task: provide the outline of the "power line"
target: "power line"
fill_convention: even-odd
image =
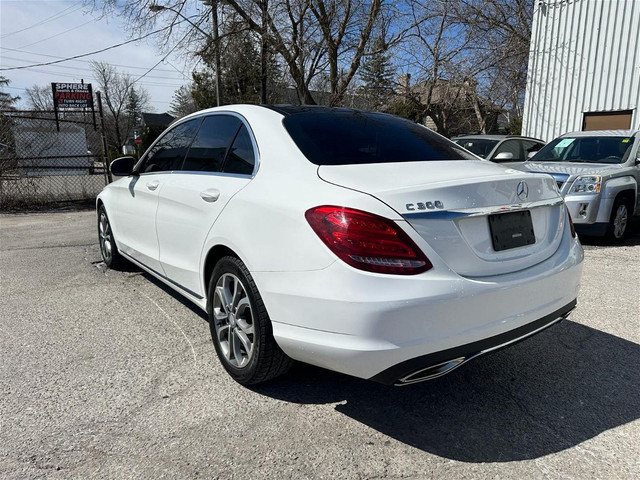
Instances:
[[[72,66],[60,65],[56,65],[55,68],[62,68],[71,70],[76,71],[94,72],[94,70],[90,68]],[[187,78],[185,75],[178,72],[183,78],[169,77],[168,75],[162,76],[150,76],[146,78],[153,78],[161,80],[166,80],[181,81]],[[46,71],[35,68],[30,68],[31,71],[43,73],[61,75],[65,75],[65,73],[53,71],[53,70]],[[20,62],[24,60],[16,57],[8,56],[4,56],[4,59]],[[176,72],[167,69],[167,72],[175,74]],[[18,65],[6,65],[11,67],[15,67]],[[139,67],[142,68],[147,68],[145,67]]]
[[[59,72],[55,72],[33,68],[29,71],[46,74],[52,77],[61,77],[65,78],[76,79],[82,77],[82,75],[75,75],[67,72],[63,73]],[[182,83],[177,84],[175,83],[163,83],[151,81],[140,82],[141,85],[154,87],[178,88],[184,84]],[[159,79],[163,77],[146,77],[148,78],[152,78]],[[168,79],[174,81],[179,81],[179,79]],[[16,88],[15,86],[10,88]],[[85,79],[87,78],[85,75]]]
[[[30,46],[38,44],[48,40],[54,38],[72,31],[82,27],[90,23],[94,23],[96,21],[93,19],[90,20],[80,25],[71,28],[59,33],[45,38],[29,44],[19,47],[20,49],[22,48],[26,48]]]
[[[29,52],[17,49],[5,47],[0,46],[0,49],[13,52],[44,57],[58,59],[65,59],[63,57],[52,55],[33,52]],[[148,67],[132,66],[128,65],[116,64],[110,62],[111,65],[124,68],[133,69],[144,70]],[[156,72],[167,72],[172,73],[177,72],[184,76],[186,76],[181,71],[172,65],[173,70],[165,69],[157,69]],[[92,62],[88,60],[75,59],[77,60],[69,60],[75,62],[80,62],[88,64]],[[80,68],[76,67],[64,66],[60,65],[60,67],[69,68]],[[3,57],[6,58],[12,58],[10,57]],[[20,59],[21,61],[24,59]]]
[[[161,63],[168,58],[171,53],[186,39],[190,32],[187,32],[174,46],[174,47],[170,49],[168,53],[159,61],[153,66],[143,74],[134,80],[133,83],[137,82],[144,77],[153,70]],[[199,29],[199,25],[203,20],[197,23],[199,24],[194,24],[194,27]]]
[[[141,40],[157,33],[159,33],[171,27],[172,26],[168,26],[154,31],[137,38],[130,40],[95,51],[66,58],[49,62],[46,62],[24,66],[16,67],[4,68],[0,68],[0,71],[4,71],[25,69],[42,66],[46,66],[64,62],[93,55],[135,42]]]
[[[74,9],[64,14],[63,13],[71,8],[75,5],[71,5],[63,10],[47,18],[29,26],[16,31],[5,34],[0,37],[3,39],[7,37],[42,25],[51,21],[56,20],[72,13],[82,8],[83,5],[79,5]]]

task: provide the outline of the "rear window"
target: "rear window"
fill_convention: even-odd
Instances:
[[[292,114],[284,118],[283,123],[289,134],[305,156],[315,165],[337,165],[468,159],[477,159],[452,142],[413,122],[389,115],[369,112],[347,111],[339,112],[313,112]]]

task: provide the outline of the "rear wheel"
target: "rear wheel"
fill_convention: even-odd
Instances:
[[[223,366],[233,379],[244,386],[265,382],[285,373],[294,362],[284,354],[273,338],[271,323],[260,295],[252,278],[245,265],[236,257],[228,256],[222,258],[215,267],[209,282],[207,310],[212,338],[217,354]]]
[[[103,205],[100,205],[98,212],[98,228],[100,248],[103,260],[107,267],[114,269],[118,269],[124,265],[126,261],[120,254],[118,250],[108,216]]]
[[[625,198],[618,198],[614,203],[607,232],[607,237],[612,241],[618,241],[622,240],[628,231],[631,213],[629,200]]]

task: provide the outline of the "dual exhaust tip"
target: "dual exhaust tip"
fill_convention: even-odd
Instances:
[[[463,357],[459,357],[454,359],[418,370],[408,375],[397,380],[394,384],[396,386],[404,386],[429,380],[445,375],[462,365],[472,358]]]
[[[519,342],[567,318],[570,312],[575,306],[575,300],[570,309],[554,319],[550,322],[532,331],[503,343],[478,351],[433,365],[417,370],[393,382],[393,386],[404,386],[434,379],[447,374],[476,357],[499,350],[508,346]]]

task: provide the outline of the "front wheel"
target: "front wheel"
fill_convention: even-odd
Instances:
[[[630,204],[628,200],[624,198],[620,198],[615,200],[611,215],[607,233],[607,237],[612,241],[616,242],[622,240],[628,231],[630,219]]]
[[[98,231],[100,248],[103,260],[106,266],[112,269],[117,269],[122,267],[126,262],[126,261],[119,252],[117,247],[109,219],[107,215],[105,207],[101,205],[98,211]]]
[[[236,257],[228,256],[222,258],[215,267],[209,282],[207,308],[212,339],[218,356],[223,366],[233,379],[244,386],[265,382],[283,374],[289,369],[293,362],[279,347],[273,337],[271,323],[257,288],[246,266]]]

